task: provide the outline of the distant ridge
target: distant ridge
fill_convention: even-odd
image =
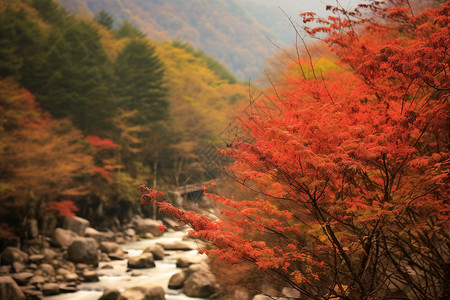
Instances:
[[[87,15],[91,19],[98,11],[105,10],[114,17],[116,26],[124,20],[129,20],[150,37],[154,39],[177,40],[190,43],[193,47],[204,51],[209,55],[219,60],[241,80],[256,79],[261,76],[266,58],[273,55],[277,50],[268,39],[281,45],[280,39],[269,29],[258,22],[255,14],[250,12],[242,5],[242,1],[232,0],[174,0],[170,1],[156,0],[59,0],[70,12]],[[263,10],[272,9],[263,5]]]

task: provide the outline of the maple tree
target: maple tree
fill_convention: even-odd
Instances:
[[[216,248],[200,250],[231,263],[247,262],[256,266],[281,284],[296,289],[304,299],[446,299],[450,296],[449,214],[449,79],[449,36],[450,2],[414,15],[408,1],[391,1],[361,4],[352,12],[337,6],[327,6],[335,15],[323,19],[312,13],[301,14],[304,23],[319,22],[319,27],[303,29],[313,37],[326,32],[325,42],[336,56],[334,68],[322,70],[317,68],[308,50],[294,62],[298,71],[284,80],[269,98],[271,105],[255,104],[242,119],[242,125],[248,134],[220,153],[236,160],[229,170],[235,179],[258,194],[255,199],[239,201],[207,193],[209,197],[225,206],[219,221],[214,221],[201,214],[180,210],[162,199],[161,192],[141,186],[137,189],[142,192],[141,203],[157,205],[161,212],[171,214],[192,227],[191,236],[209,240]]]
[[[81,142],[82,134],[66,121],[56,121],[40,110],[33,95],[11,80],[2,80],[0,84],[0,112],[2,116],[2,121],[0,125],[1,142],[0,181],[2,219],[10,224],[15,224],[16,229],[21,237],[25,234],[24,230],[28,219],[37,219],[41,226],[41,230],[45,232],[47,209],[53,210],[65,215],[70,215],[76,209],[71,201],[60,201],[85,192],[83,178],[92,165],[92,157],[87,153],[86,144]]]

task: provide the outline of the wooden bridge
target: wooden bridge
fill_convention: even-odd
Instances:
[[[205,187],[209,190],[213,189],[214,184],[210,181],[207,181],[196,184],[191,184],[177,187],[176,189],[170,192],[172,194],[179,199],[174,200],[179,204],[181,204],[186,202],[187,201],[194,202],[198,202],[201,200],[204,193],[204,187]]]

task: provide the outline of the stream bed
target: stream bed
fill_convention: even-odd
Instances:
[[[195,298],[184,295],[181,290],[176,290],[168,289],[168,283],[172,275],[180,271],[176,266],[176,261],[179,256],[196,256],[200,255],[196,249],[189,251],[165,251],[165,256],[163,260],[155,260],[156,267],[152,268],[127,270],[127,260],[114,260],[110,262],[100,262],[97,270],[100,282],[82,283],[78,285],[79,291],[72,293],[61,294],[54,296],[48,296],[44,298],[47,300],[96,300],[102,296],[104,290],[115,288],[122,292],[125,288],[136,286],[144,286],[147,284],[155,284],[164,287],[166,300],[199,300],[205,298]],[[186,234],[183,230],[176,232],[165,232],[163,236],[152,239],[147,239],[125,244],[121,244],[122,249],[128,252],[128,256],[133,256],[140,255],[146,247],[162,242],[170,242],[181,241]],[[188,241],[194,243],[196,241]],[[110,266],[107,268],[103,267]]]

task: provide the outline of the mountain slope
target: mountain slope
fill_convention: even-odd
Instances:
[[[240,79],[256,78],[260,76],[266,57],[273,55],[277,49],[268,41],[267,37],[278,42],[278,40],[270,30],[263,26],[235,0],[175,0],[171,1],[153,0],[59,0],[65,7],[72,12],[84,14],[92,18],[99,11],[104,10],[111,14],[116,20],[116,26],[124,20],[129,20],[136,25],[152,39],[163,39],[178,40],[192,44],[195,48],[199,48],[223,63]]]

